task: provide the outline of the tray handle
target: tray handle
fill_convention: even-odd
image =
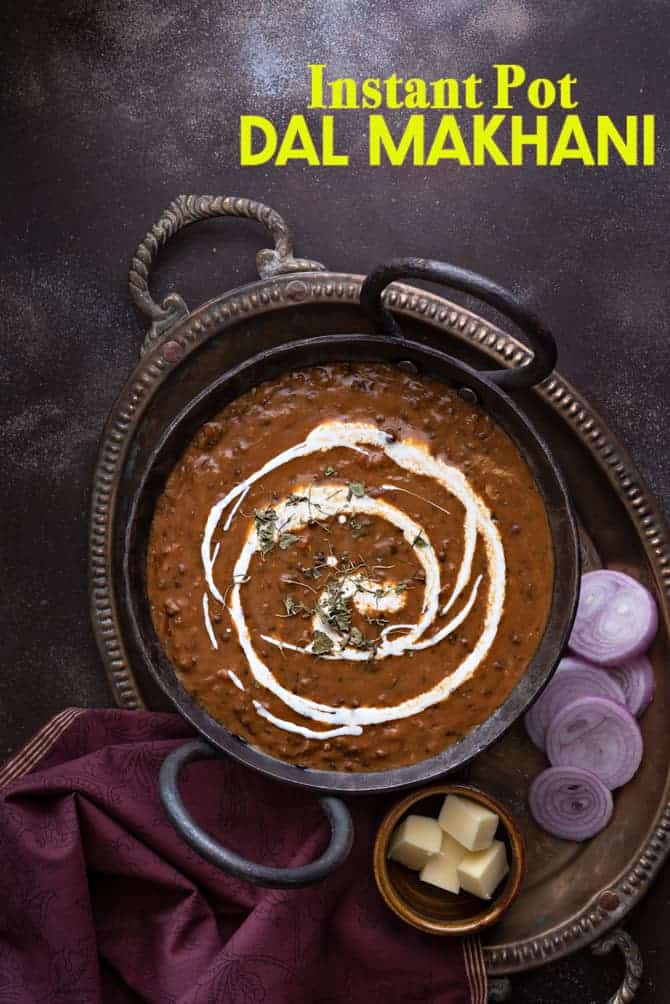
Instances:
[[[274,240],[274,248],[259,249],[256,256],[256,265],[260,278],[265,279],[281,274],[303,271],[323,270],[325,266],[317,261],[294,258],[292,238],[288,225],[275,210],[259,202],[246,198],[203,195],[179,195],[161,215],[138,246],[132,258],[129,273],[129,293],[134,304],[151,324],[143,346],[143,352],[148,349],[189,311],[182,297],[176,291],[168,294],[160,305],[154,301],[149,290],[148,276],[160,249],[179,231],[197,221],[213,218],[233,216],[253,219],[263,224]]]
[[[640,986],[643,972],[643,962],[640,950],[629,934],[619,927],[607,934],[591,946],[592,953],[598,956],[606,956],[617,948],[622,953],[625,963],[625,973],[623,981],[616,993],[609,999],[608,1004],[631,1004],[635,997]]]
[[[639,989],[643,972],[643,962],[640,950],[629,934],[618,927],[591,945],[591,950],[594,955],[601,957],[608,955],[618,948],[624,957],[625,965],[625,975],[620,987],[608,1000],[607,1004],[632,1004]],[[507,978],[488,979],[488,1004],[501,1004],[512,1000],[513,994],[511,981]]]
[[[402,332],[397,320],[383,304],[382,293],[391,282],[401,278],[416,278],[443,284],[478,297],[511,319],[527,336],[533,351],[531,358],[519,368],[489,370],[482,373],[488,380],[507,390],[515,390],[529,388],[542,381],[554,367],[558,356],[554,337],[537,317],[508,289],[477,273],[440,261],[410,257],[394,259],[375,268],[364,281],[360,297],[361,305],[378,329],[391,336],[402,337]]]
[[[353,842],[353,825],[350,813],[344,802],[335,797],[323,796],[319,800],[331,826],[331,837],[328,847],[318,859],[302,866],[282,868],[263,865],[249,860],[217,842],[197,824],[185,806],[179,791],[179,777],[182,769],[193,761],[215,758],[220,755],[212,746],[200,740],[193,740],[173,750],[165,759],[160,769],[159,790],[161,802],[172,824],[183,839],[199,854],[211,863],[236,877],[260,886],[279,888],[298,888],[324,879],[346,860]]]

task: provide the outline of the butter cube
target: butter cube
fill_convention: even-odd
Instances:
[[[442,842],[442,830],[437,820],[428,817],[417,815],[409,815],[396,829],[391,840],[388,856],[409,868],[417,871],[423,868],[429,858],[440,850]]]
[[[457,873],[461,888],[483,899],[490,899],[496,888],[509,870],[505,845],[502,841],[494,840],[489,848],[484,850],[466,853],[457,867]]]
[[[466,851],[461,845],[447,834],[443,832],[441,849],[438,853],[430,857],[420,873],[420,880],[456,894],[460,891],[460,881],[458,877],[458,866]]]
[[[455,795],[448,795],[445,799],[438,818],[439,823],[443,830],[460,843],[469,851],[477,851],[484,850],[491,846],[499,822],[498,815],[476,801]]]

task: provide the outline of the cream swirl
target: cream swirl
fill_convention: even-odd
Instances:
[[[257,713],[280,728],[311,738],[325,739],[338,735],[359,735],[365,726],[413,716],[444,700],[477,671],[496,637],[504,606],[506,571],[503,544],[491,514],[462,471],[432,456],[423,443],[408,440],[389,442],[384,432],[370,423],[329,421],[316,426],[306,439],[274,457],[210,508],[200,551],[208,593],[227,608],[251,672],[257,682],[301,718],[331,726],[321,731],[276,717],[259,700],[253,702]],[[334,707],[293,693],[282,685],[256,651],[246,621],[241,592],[253,556],[262,549],[256,527],[251,524],[234,567],[233,583],[226,602],[214,579],[214,567],[219,547],[211,544],[224,512],[233,505],[222,530],[226,533],[241,502],[253,484],[281,466],[308,455],[342,447],[365,453],[364,446],[379,448],[402,469],[433,480],[459,501],[464,509],[463,556],[449,596],[440,609],[441,577],[435,550],[425,529],[395,505],[376,496],[348,497],[346,486],[311,485],[308,500],[296,501],[296,490],[275,506],[278,524],[285,531],[299,530],[309,523],[315,505],[322,520],[359,513],[376,516],[396,525],[411,546],[420,536],[426,546],[414,550],[425,575],[424,598],[419,619],[413,624],[394,624],[385,628],[372,658],[396,657],[440,643],[467,619],[476,603],[483,576],[477,576],[461,609],[432,635],[427,632],[438,616],[444,616],[453,608],[472,579],[472,566],[479,536],[483,540],[489,577],[483,626],[472,650],[456,667],[431,688],[396,705],[381,707]],[[317,611],[312,624],[340,645],[321,656],[327,659],[361,660],[371,657],[332,632]],[[271,635],[262,635],[265,642],[302,653],[312,653],[312,646],[292,646]],[[403,491],[395,486],[382,485],[377,491]],[[202,600],[209,634],[208,605]]]

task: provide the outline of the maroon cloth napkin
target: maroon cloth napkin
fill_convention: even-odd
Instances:
[[[87,1004],[146,1001],[158,1004],[388,1004],[485,1004],[486,982],[479,942],[432,938],[399,922],[381,901],[372,873],[371,852],[375,829],[390,800],[368,799],[350,801],[357,833],[349,861],[323,883],[297,891],[259,889],[230,876],[204,861],[176,835],[158,800],[158,770],[166,754],[193,734],[180,717],[156,713],[70,709],[55,717],[0,773],[0,1004]],[[184,771],[182,789],[191,810],[206,829],[241,853],[270,864],[302,864],[319,854],[330,832],[315,795],[272,782],[228,759],[194,764]]]

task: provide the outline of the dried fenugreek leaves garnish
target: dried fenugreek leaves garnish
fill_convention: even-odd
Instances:
[[[263,510],[254,509],[254,513],[255,527],[261,553],[264,555],[270,552],[276,543],[277,514],[274,509],[269,507]]]
[[[334,646],[334,644],[331,638],[323,632],[319,631],[315,631],[313,635],[312,646],[312,652],[316,655],[323,655],[331,652]]]

